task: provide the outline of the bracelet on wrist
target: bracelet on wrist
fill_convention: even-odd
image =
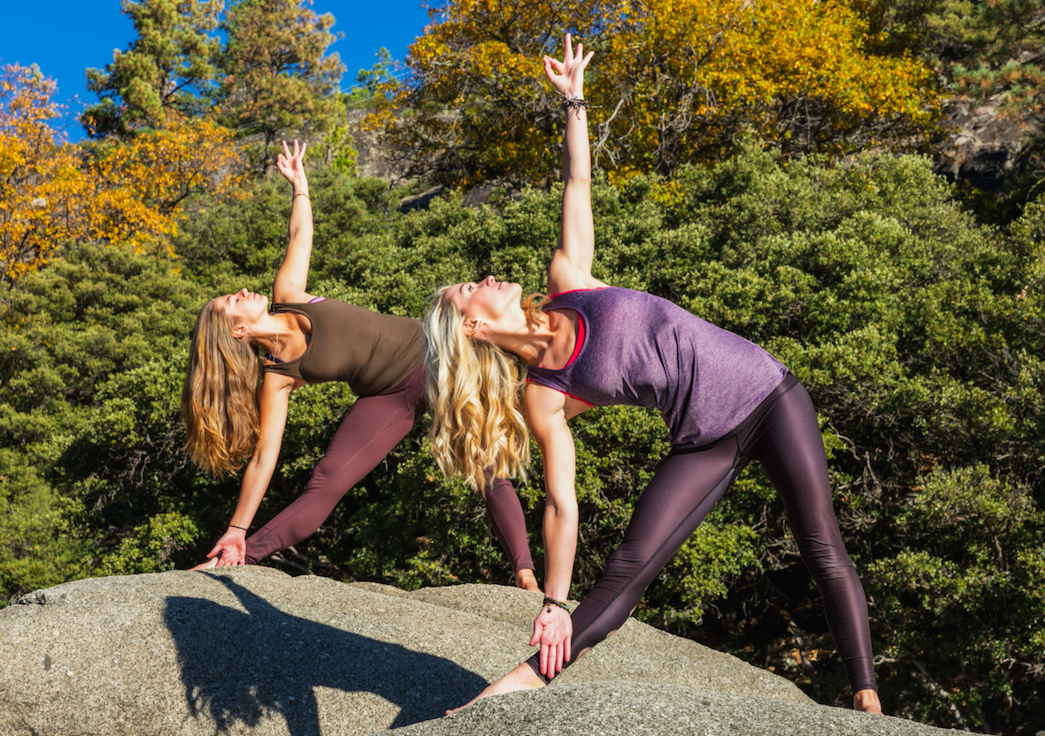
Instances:
[[[562,110],[568,114],[571,109],[582,109],[589,110],[592,106],[587,100],[581,97],[571,97],[561,94],[560,93]]]
[[[292,197],[292,199],[298,196],[304,196],[310,203],[310,197],[308,193],[304,192],[295,192]]]
[[[567,605],[567,604],[563,602],[548,596],[545,596],[542,604],[542,608],[546,606],[555,606],[560,608],[564,610],[568,615],[572,613]]]
[[[231,524],[227,525],[231,528],[233,528],[238,529],[244,531],[249,531],[249,527],[244,527]]]

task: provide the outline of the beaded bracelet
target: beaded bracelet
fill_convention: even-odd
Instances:
[[[571,109],[582,108],[586,110],[590,109],[592,106],[588,101],[582,98],[572,98],[559,94],[562,100],[561,105],[562,109],[567,112]]]
[[[541,607],[548,605],[556,606],[564,610],[567,614],[571,614],[569,607],[563,602],[547,596],[546,595]]]

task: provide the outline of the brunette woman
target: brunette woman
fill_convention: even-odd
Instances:
[[[433,446],[444,472],[461,472],[476,488],[486,484],[490,467],[500,476],[516,472],[526,464],[523,413],[543,455],[547,501],[544,520],[546,555],[545,602],[535,620],[531,645],[540,643],[540,652],[482,692],[478,697],[541,686],[624,623],[650,583],[700,523],[749,460],[758,459],[780,495],[803,558],[822,591],[829,623],[845,665],[857,709],[879,713],[865,596],[840,535],[832,506],[825,454],[814,408],[805,389],[785,366],[761,348],[658,297],[608,285],[593,277],[594,231],[590,195],[590,157],[582,74],[592,55],[574,54],[567,34],[564,62],[544,57],[545,73],[565,102],[566,118],[562,168],[564,180],[561,239],[547,270],[547,291],[555,296],[540,305],[531,297],[521,304],[521,286],[488,278],[480,282],[455,284],[438,291],[425,322]],[[608,559],[604,575],[571,616],[567,606],[577,540],[578,511],[575,493],[575,450],[567,421],[590,407],[615,404],[657,408],[670,428],[672,449],[637,503],[623,541]],[[529,383],[521,400],[520,380],[526,370]]]
[[[424,351],[421,326],[417,320],[380,314],[354,305],[308,293],[307,282],[313,236],[311,205],[303,161],[306,146],[294,142],[293,155],[285,142],[276,167],[293,186],[288,248],[273,285],[274,303],[246,289],[210,300],[201,310],[192,337],[190,362],[183,390],[182,407],[187,429],[187,452],[195,462],[215,475],[235,473],[247,457],[238,503],[226,531],[198,568],[256,563],[271,554],[300,542],[315,532],[346,492],[368,474],[407,434],[426,409]],[[296,500],[253,534],[248,534],[277,463],[291,393],[303,385],[330,381],[346,381],[358,398],[337,429],[325,455],[316,466],[308,485]],[[513,564],[517,586],[537,590],[521,505],[509,481],[493,480],[483,490],[491,521]],[[260,349],[265,357],[260,367],[256,351]]]

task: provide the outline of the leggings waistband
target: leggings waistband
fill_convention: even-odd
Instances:
[[[706,444],[697,446],[682,446],[672,447],[668,454],[670,456],[707,451],[722,444],[739,438],[754,424],[767,414],[776,403],[797,386],[802,385],[795,375],[789,371],[775,388],[735,428],[722,437]]]

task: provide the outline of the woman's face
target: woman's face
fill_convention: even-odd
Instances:
[[[522,313],[520,302],[522,288],[520,284],[495,280],[493,276],[489,276],[479,282],[467,282],[453,285],[447,292],[447,297],[466,317],[465,329],[476,335],[476,330],[481,331],[483,324],[497,322],[507,315],[517,312]]]
[[[234,326],[234,333],[237,338],[243,336],[236,333],[235,328],[245,325],[251,325],[257,322],[261,317],[267,313],[268,298],[263,295],[251,292],[244,288],[238,292],[215,298],[214,303],[216,310],[232,319]]]

